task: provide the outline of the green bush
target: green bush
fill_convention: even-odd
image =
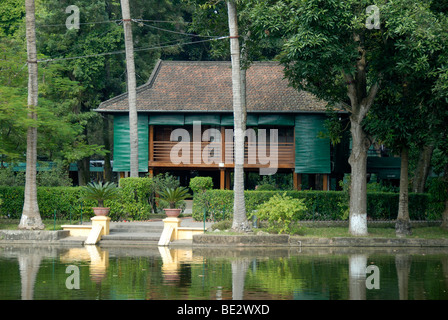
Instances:
[[[116,215],[117,220],[121,218],[126,219],[133,219],[138,220],[147,219],[153,210],[152,204],[153,200],[154,182],[152,178],[138,178],[131,177],[120,179],[121,198],[119,199],[120,203],[116,203],[115,206],[117,210]]]
[[[73,184],[71,179],[69,176],[68,170],[64,170],[61,165],[56,165],[49,170],[42,170],[37,172],[36,178],[36,182],[37,186],[58,187],[63,187],[61,186],[69,187]],[[0,168],[0,186],[18,186],[23,187],[25,184],[25,171],[13,171],[13,166],[6,168]]]
[[[190,180],[189,186],[193,193],[199,193],[207,190],[211,190],[213,187],[213,181],[211,177],[195,177]]]
[[[306,209],[302,217],[303,220],[347,220],[348,197],[344,192],[338,191],[245,191],[246,210],[249,219],[259,205],[267,201],[276,194],[285,194],[293,198],[303,199]],[[233,209],[233,190],[209,190],[201,194],[195,194],[193,205],[193,218],[202,221],[205,209],[207,218],[215,220],[228,219],[232,219]],[[373,220],[395,220],[398,212],[398,193],[369,192],[367,196],[367,209],[368,219]],[[428,194],[417,194],[411,193],[409,196],[409,208],[411,220],[437,220],[441,219],[442,209],[433,207],[431,200]]]
[[[448,181],[445,180],[439,177],[435,178],[428,179],[428,185],[429,185],[428,189],[429,197],[429,204],[431,208],[430,215],[437,215],[438,212],[443,212],[445,208],[445,202],[448,198]]]
[[[297,222],[298,220],[302,220],[306,211],[306,207],[304,203],[304,199],[299,199],[288,196],[284,193],[283,195],[277,194],[273,195],[269,200],[259,205],[256,214],[257,218],[263,221],[268,221],[268,230],[275,230],[279,233],[290,233],[291,231],[292,224]]]
[[[92,208],[97,206],[97,201],[85,200],[86,190],[81,187],[37,187],[37,196],[40,214],[43,219],[53,219],[55,211],[58,219],[66,219],[79,220],[82,218],[85,222],[94,215]],[[141,189],[137,188],[135,184],[139,186],[146,184],[139,181],[135,183],[129,182],[125,182],[125,188],[117,188],[118,194],[116,198],[112,200],[105,200],[104,205],[110,208],[109,216],[114,221],[122,219],[133,219],[138,220],[147,218],[151,211],[148,202],[140,201],[138,195],[136,200],[133,196],[140,194]],[[0,210],[0,216],[6,216],[13,219],[20,219],[22,212],[24,201],[24,187],[0,187],[0,196],[3,200]]]
[[[70,219],[70,217],[75,220],[81,218],[81,214],[85,217],[89,217],[94,214],[90,207],[95,206],[95,201],[84,201],[80,200],[85,196],[85,191],[79,187],[37,187],[37,196],[40,214],[43,219],[53,219],[55,210],[58,218]],[[0,215],[14,219],[18,219],[21,217],[24,201],[24,187],[0,187],[0,196],[3,200],[3,204],[0,208]]]

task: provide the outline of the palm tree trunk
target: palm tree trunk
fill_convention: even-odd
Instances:
[[[235,156],[234,181],[234,211],[232,229],[236,231],[247,231],[251,229],[250,224],[247,219],[245,207],[244,190],[244,135],[245,127],[243,109],[243,104],[241,95],[242,91],[240,56],[240,52],[238,36],[238,26],[235,1],[227,1],[231,51],[232,71],[233,104],[234,116],[234,152]]]
[[[28,86],[28,117],[33,121],[27,130],[26,174],[24,200],[24,204],[21,219],[19,225],[19,229],[43,229],[44,226],[41,220],[37,199],[36,166],[37,168],[37,118],[36,109],[38,102],[38,77],[37,54],[35,28],[35,7],[34,0],[25,0],[26,18],[26,26],[27,54],[29,75]]]
[[[121,5],[122,11],[125,40],[126,61],[127,69],[128,96],[129,108],[130,136],[130,177],[138,177],[139,172],[138,149],[138,123],[136,101],[136,82],[134,58],[134,53],[132,31],[129,2],[128,0],[121,0]]]

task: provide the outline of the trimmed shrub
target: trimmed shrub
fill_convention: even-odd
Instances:
[[[84,217],[94,215],[90,207],[95,206],[95,201],[82,201],[84,194],[84,190],[79,187],[37,187],[37,196],[40,214],[43,219],[53,219],[55,210],[58,218],[69,219],[71,214],[72,219],[76,220],[81,218],[81,213]],[[18,219],[21,217],[24,201],[24,187],[0,187],[0,196],[3,200],[2,206],[0,208],[0,215],[14,219]]]
[[[81,187],[37,187],[37,194],[40,214],[42,219],[53,219],[55,211],[58,219],[66,219],[79,220],[81,219],[86,220],[93,216],[93,212],[92,207],[97,206],[97,202],[92,200],[88,201],[84,200],[85,196],[85,189]],[[116,199],[104,201],[104,205],[110,208],[109,216],[114,221],[122,219],[132,219],[139,220],[146,219],[151,212],[151,208],[147,195],[151,193],[151,189],[147,190],[151,183],[150,179],[146,178],[127,178],[121,180],[121,187],[117,189],[118,193]],[[6,216],[12,219],[20,219],[22,212],[24,201],[24,187],[0,187],[0,197],[3,201],[0,207],[0,216]]]
[[[211,190],[213,187],[213,181],[211,177],[195,177],[190,180],[189,186],[195,195],[195,193],[198,193],[203,192],[207,190]]]
[[[140,220],[147,219],[153,210],[152,205],[152,200],[154,188],[154,183],[152,178],[138,178],[130,177],[120,179],[121,199],[120,197],[119,202],[113,205],[116,209],[116,220],[122,218]]]
[[[284,194],[293,198],[303,199],[306,209],[301,219],[306,220],[347,220],[348,199],[345,193],[340,191],[245,191],[246,209],[249,218],[251,218],[258,206],[267,201],[276,194]],[[231,219],[233,212],[233,190],[209,190],[201,194],[195,194],[193,205],[193,219],[202,220],[205,208],[206,214],[206,218],[214,220]],[[395,220],[398,212],[398,193],[370,192],[367,196],[367,207],[368,219],[373,220]],[[411,193],[409,196],[409,208],[411,220],[440,220],[442,212],[439,208],[433,208],[428,194],[417,194]]]

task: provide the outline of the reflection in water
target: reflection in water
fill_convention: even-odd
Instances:
[[[408,283],[411,265],[411,256],[406,254],[397,254],[395,257],[395,264],[397,272],[398,279],[399,297],[400,300],[408,300]]]
[[[349,256],[349,286],[350,300],[366,300],[366,286],[365,282],[366,280],[366,276],[367,256],[363,254],[353,254]]]
[[[18,259],[20,272],[21,282],[21,300],[32,300],[34,293],[34,286],[39,268],[42,258],[42,256],[37,253],[30,252],[32,253],[22,253],[18,255]]]
[[[232,296],[233,300],[243,300],[245,280],[250,261],[246,258],[242,258],[240,259],[232,260],[231,264],[232,268]]]
[[[72,263],[81,261],[85,261],[89,262],[90,277],[95,283],[99,284],[106,277],[108,264],[109,264],[109,252],[97,246],[88,245],[82,248],[71,248],[66,251],[60,255],[60,261],[64,263]]]
[[[210,249],[172,249],[165,247],[133,248],[104,248],[97,246],[73,248],[9,246],[0,248],[0,299],[196,299],[231,299],[235,300],[250,299],[337,299],[341,300],[388,299],[448,299],[448,254],[445,250],[422,251],[422,249],[358,251],[353,249],[303,249],[299,252],[292,249],[271,249],[267,248],[235,249],[216,248]],[[77,265],[81,270],[81,290],[69,290],[65,285],[66,278],[65,269],[70,265]],[[381,270],[380,277],[381,287],[377,290],[366,287],[366,267],[374,263]]]

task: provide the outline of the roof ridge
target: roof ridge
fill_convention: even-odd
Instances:
[[[151,88],[158,73],[160,69],[161,63],[162,65],[162,60],[158,59],[152,72],[147,82],[144,84],[136,88],[136,92],[138,93],[143,91],[147,88]],[[101,109],[102,105],[117,102],[127,98],[128,96],[128,91],[125,92],[117,96],[110,99],[104,101],[99,104],[98,109]]]
[[[230,59],[229,61],[225,60],[209,61],[199,61],[179,60],[161,60],[163,64],[211,64],[215,65],[216,64],[229,64],[231,63]],[[249,65],[256,64],[276,64],[280,65],[280,62],[276,60],[269,60],[264,61],[252,61]]]

